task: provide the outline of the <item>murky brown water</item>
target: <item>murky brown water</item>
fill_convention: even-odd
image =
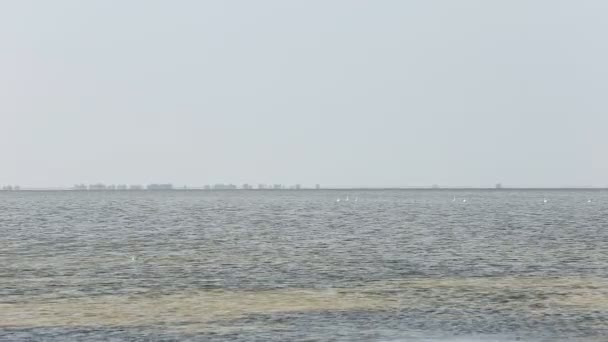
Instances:
[[[608,193],[597,191],[364,191],[88,192],[0,193],[0,340],[106,340],[129,341],[206,340],[480,341],[605,341],[608,334]]]

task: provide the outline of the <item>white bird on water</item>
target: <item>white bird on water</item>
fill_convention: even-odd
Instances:
[[[349,201],[349,196],[346,196],[345,201]]]
[[[456,197],[454,195],[452,202],[455,202],[456,201]]]
[[[338,199],[337,197],[336,202],[340,202],[341,201],[339,197]]]
[[[463,199],[462,202],[465,203],[468,201],[465,199]]]
[[[593,201],[590,199],[589,198],[587,202],[590,203]]]
[[[545,197],[543,200],[543,203],[547,203],[548,201]]]
[[[136,259],[136,257],[135,256],[131,256],[131,261],[135,261]]]
[[[358,197],[355,197],[354,201],[357,202],[358,201]]]

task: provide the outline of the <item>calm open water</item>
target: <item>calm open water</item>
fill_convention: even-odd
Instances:
[[[608,191],[511,191],[404,190],[400,191],[297,191],[0,192],[0,341],[68,341],[72,340],[151,341],[193,340],[202,341],[608,341]]]

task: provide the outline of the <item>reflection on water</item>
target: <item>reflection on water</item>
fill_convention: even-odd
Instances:
[[[466,193],[442,191],[367,191],[350,194],[360,201],[336,204],[340,192],[322,191],[234,192],[167,192],[0,193],[0,339],[17,340],[113,339],[118,340],[361,340],[408,341],[474,339],[481,341],[574,341],[601,341],[608,333],[608,218],[601,214],[608,209],[608,197],[604,192],[552,191],[550,205],[541,200],[548,194],[531,191],[475,191]],[[468,198],[467,203],[451,201],[454,195]],[[586,202],[593,195],[593,205]]]

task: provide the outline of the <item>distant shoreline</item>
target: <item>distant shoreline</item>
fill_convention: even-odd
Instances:
[[[317,189],[313,188],[289,189],[216,189],[192,188],[154,189],[93,189],[89,190],[66,188],[22,188],[18,190],[0,190],[0,193],[31,192],[77,192],[81,193],[90,192],[185,192],[191,191],[202,192],[285,192],[299,192],[304,191],[308,192],[323,191],[498,191],[561,191],[590,190],[597,191],[608,190],[608,187],[505,187],[501,188],[485,187],[444,187],[440,188],[426,187],[352,187],[348,188],[330,187]]]

